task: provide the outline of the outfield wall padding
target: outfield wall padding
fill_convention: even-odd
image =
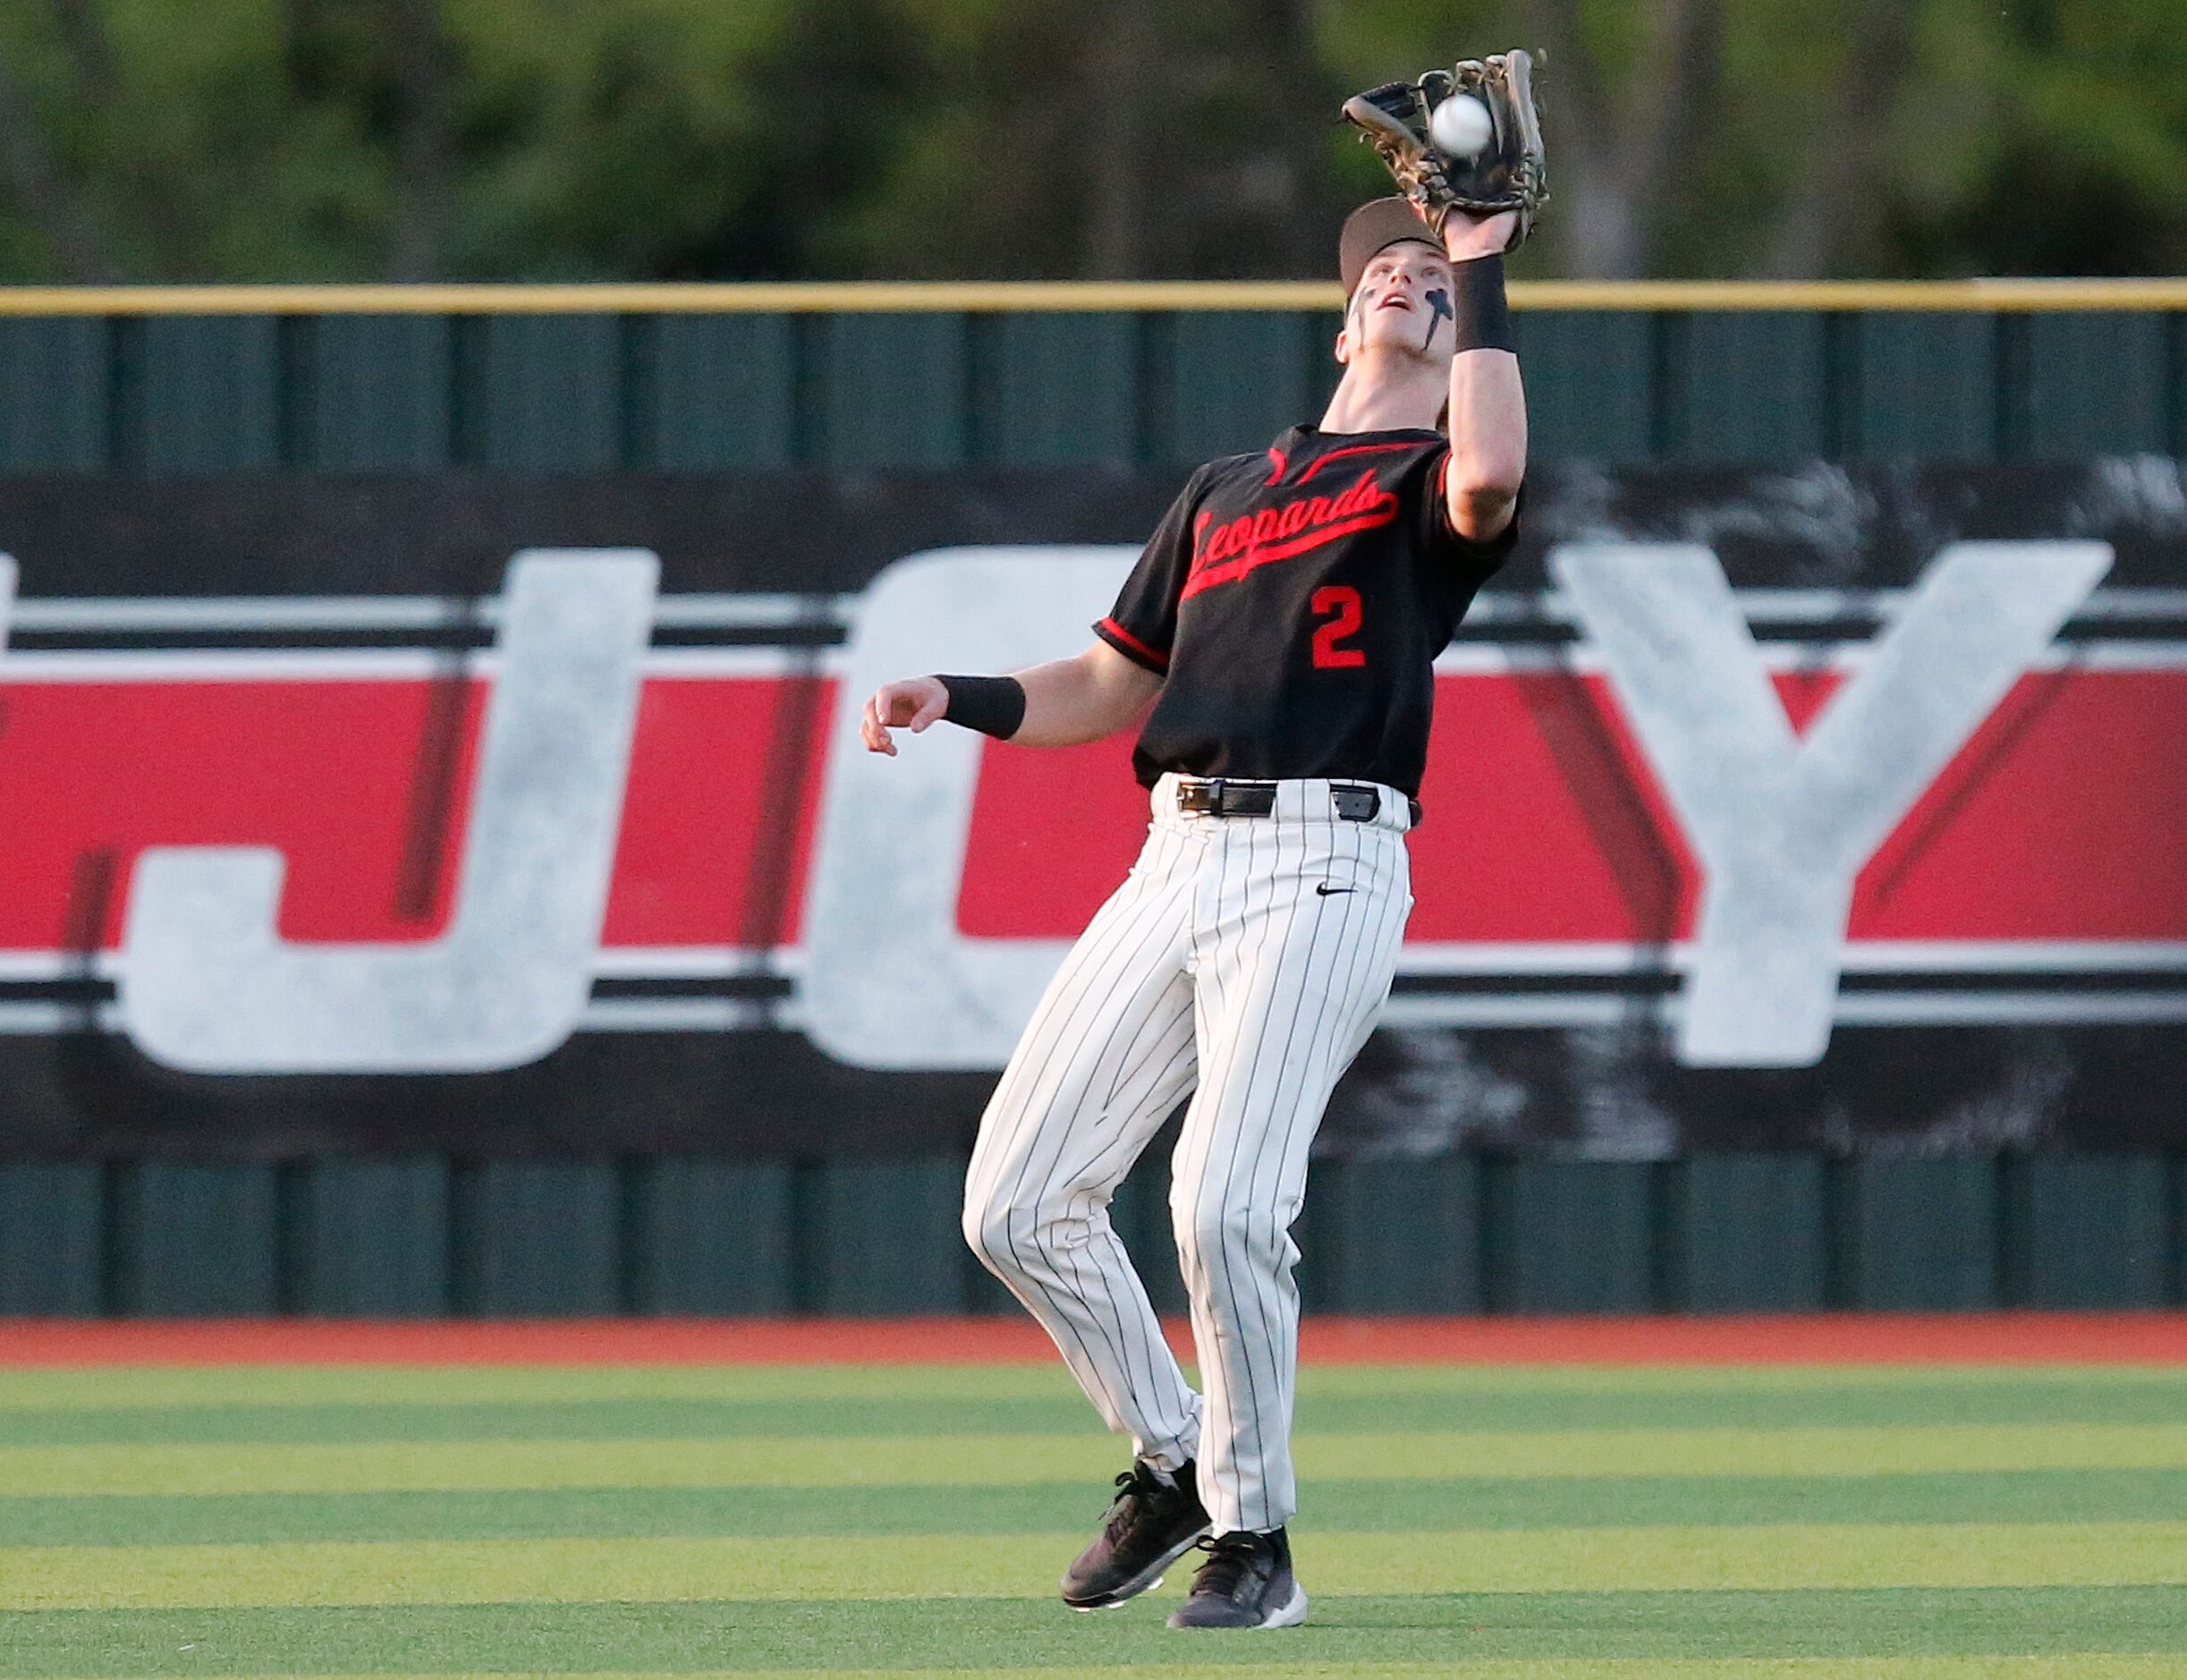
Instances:
[[[958,1234],[956,1163],[924,1160],[784,1165],[667,1157],[620,1161],[200,1163],[0,1166],[0,1315],[454,1317],[1013,1314],[1019,1310],[971,1259]],[[1302,1296],[1311,1313],[1494,1314],[2153,1308],[2187,1305],[2187,1170],[2165,1158],[2026,1154],[1991,1158],[1832,1160],[1804,1155],[1703,1155],[1647,1164],[1447,1158],[1427,1163],[1318,1162],[1299,1231]],[[1166,1162],[1150,1157],[1119,1197],[1117,1220],[1163,1311],[1183,1309],[1164,1214]]]
[[[1098,307],[733,309],[521,307],[489,297],[443,310],[318,309],[304,295],[255,315],[152,301],[0,316],[0,475],[434,474],[454,468],[543,474],[805,468],[860,475],[983,466],[1166,467],[1260,444],[1327,393],[1335,315],[1327,307],[1198,308],[1165,293],[1157,308],[1106,296]],[[823,1161],[645,1154],[610,1160],[459,1158],[429,1151],[393,1158],[330,1152],[269,1161],[27,1158],[0,1161],[0,1315],[1002,1312],[1012,1309],[956,1240],[953,1158]],[[1306,1297],[1315,1311],[1488,1312],[2156,1306],[2187,1302],[2187,1164],[2166,1154],[1996,1153],[1978,1145],[1945,1158],[1706,1150],[1646,1163],[1455,1154],[1421,1162],[1362,1157],[1319,1163],[1301,1232]],[[1782,307],[1522,307],[1518,317],[1538,461],[1551,464],[2031,462],[2187,453],[2187,313],[2167,308],[1988,307],[1961,291],[1928,308],[1823,308],[1804,290]],[[1157,1304],[1175,1308],[1157,1159],[1119,1195],[1116,1219],[1149,1264]]]
[[[1259,444],[1311,408],[1334,382],[1335,309],[1003,309],[699,313],[162,313],[0,317],[0,471],[428,471],[454,467],[546,471],[761,467],[928,468],[982,463],[1187,462]],[[2095,454],[2179,454],[2187,417],[2182,313],[2112,309],[1522,309],[1516,316],[1538,456],[1613,462],[2067,459]]]

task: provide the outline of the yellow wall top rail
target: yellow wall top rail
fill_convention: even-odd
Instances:
[[[0,287],[0,316],[355,314],[579,314],[630,313],[1242,310],[1336,310],[1343,299],[1335,284],[1318,282],[993,282],[979,283],[450,284],[250,284],[179,286]],[[2187,280],[2000,279],[1929,282],[1514,282],[1510,295],[1517,310],[1895,311],[2187,310]]]

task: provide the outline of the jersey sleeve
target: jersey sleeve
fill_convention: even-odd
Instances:
[[[1454,567],[1457,574],[1454,580],[1471,593],[1500,569],[1517,542],[1523,515],[1524,490],[1522,487],[1505,529],[1483,543],[1462,537],[1450,521],[1446,486],[1451,457],[1447,445],[1434,455],[1425,479],[1425,492],[1419,515],[1424,529],[1420,532],[1423,552]]]
[[[1203,474],[1195,471],[1151,537],[1109,614],[1093,625],[1096,634],[1126,658],[1157,675],[1166,675],[1176,627],[1179,603],[1191,558],[1191,523],[1202,487]]]

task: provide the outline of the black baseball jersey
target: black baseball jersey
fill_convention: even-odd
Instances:
[[[1133,754],[1139,780],[1149,786],[1165,772],[1246,779],[1324,777],[1377,782],[1416,795],[1424,767],[1433,700],[1432,667],[1481,584],[1498,568],[1516,539],[1518,520],[1485,545],[1461,539],[1448,521],[1444,487],[1450,450],[1440,432],[1412,429],[1335,434],[1294,426],[1261,454],[1225,457],[1197,470],[1161,523],[1098,633],[1122,655],[1166,678]]]

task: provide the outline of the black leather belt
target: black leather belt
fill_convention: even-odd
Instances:
[[[1222,817],[1266,817],[1273,813],[1278,785],[1270,781],[1241,781],[1217,777],[1198,780],[1180,780],[1176,786],[1177,808],[1181,812]],[[1335,816],[1347,821],[1372,821],[1380,812],[1380,790],[1375,786],[1333,784],[1330,791]],[[1413,825],[1420,821],[1418,802],[1407,800]]]

